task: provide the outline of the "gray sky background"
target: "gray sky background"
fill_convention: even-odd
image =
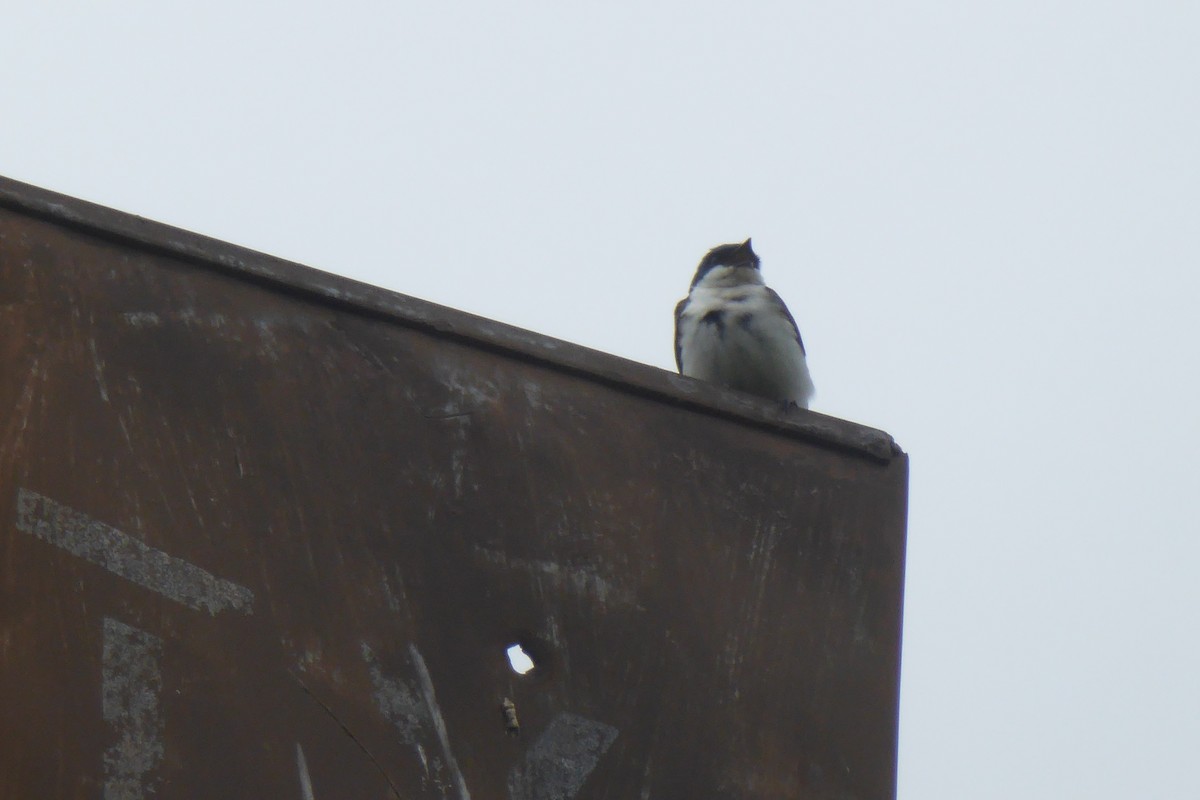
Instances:
[[[809,348],[818,410],[886,429],[912,454],[899,798],[1200,798],[1200,708],[1197,355],[1200,319],[1200,4],[1157,0],[1000,0],[901,2],[410,3],[54,2],[6,3],[0,52],[0,173],[663,368],[673,368],[671,312],[708,247],[752,235],[768,280],[790,304]]]

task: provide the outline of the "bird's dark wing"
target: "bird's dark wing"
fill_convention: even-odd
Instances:
[[[796,340],[800,347],[802,353],[806,355],[806,351],[797,325],[793,317],[781,297],[771,288],[765,287],[768,294],[772,301],[788,320],[795,334]]]
[[[675,349],[675,358],[677,366],[677,370],[682,374],[681,340],[681,319],[684,308],[687,302],[687,298],[683,298],[675,307],[675,337],[674,341]]]

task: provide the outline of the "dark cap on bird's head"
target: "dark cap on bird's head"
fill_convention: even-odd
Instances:
[[[744,267],[757,269],[760,265],[759,257],[753,251],[750,237],[740,244],[724,244],[713,248],[707,253],[698,266],[692,285],[694,286],[712,269],[718,267]]]

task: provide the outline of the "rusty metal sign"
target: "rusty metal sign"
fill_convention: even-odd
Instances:
[[[894,794],[907,460],[886,434],[806,411],[785,415],[767,403],[0,178],[0,565],[0,796],[58,798],[415,798],[535,800],[554,798],[891,798]],[[515,646],[533,661],[521,675],[506,655]]]

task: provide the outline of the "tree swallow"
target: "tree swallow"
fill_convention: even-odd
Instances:
[[[807,408],[814,389],[806,363],[805,349],[796,323],[780,296],[764,284],[759,261],[748,238],[744,243],[722,245],[711,249],[698,265],[687,296],[675,308],[675,353],[679,373],[782,402],[786,406],[795,405]]]

